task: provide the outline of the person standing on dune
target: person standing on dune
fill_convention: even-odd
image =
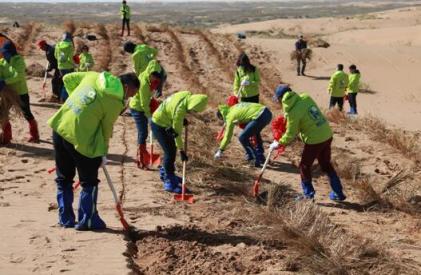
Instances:
[[[48,120],[48,124],[53,130],[53,140],[55,155],[56,172],[57,198],[59,213],[59,223],[62,227],[69,228],[73,227],[77,230],[98,230],[106,228],[106,224],[100,217],[97,210],[98,184],[98,171],[106,159],[113,130],[113,126],[124,108],[126,100],[137,92],[140,86],[138,77],[134,74],[125,74],[117,77],[108,72],[78,72],[68,74],[62,79],[70,96],[59,110]],[[82,189],[80,193],[78,216],[78,223],[76,224],[73,208],[74,194],[72,185],[75,175],[77,170]]]
[[[55,56],[62,79],[66,74],[74,72],[74,60],[73,62],[74,50],[73,37],[71,33],[65,32],[63,35],[63,40],[57,43],[55,47]],[[60,101],[63,102],[68,98],[68,94],[64,85],[62,85],[61,90],[60,97]]]
[[[330,95],[329,109],[330,109],[334,108],[337,104],[340,111],[342,111],[344,102],[345,93],[347,89],[348,85],[348,75],[343,71],[344,67],[342,63],[337,65],[337,70],[331,77],[329,82],[328,91]]]
[[[304,49],[307,49],[307,41],[305,40],[304,39],[303,35],[300,35],[298,40],[296,41],[295,46],[295,50],[300,53],[301,53],[301,57]],[[297,75],[300,76],[300,75],[305,76],[306,62],[306,58],[304,57],[300,58],[297,58]],[[302,62],[302,67],[301,65]]]
[[[120,8],[120,13],[122,21],[122,25],[121,36],[125,36],[124,35],[125,26],[127,26],[127,35],[130,36],[130,23],[131,11],[129,6],[128,6],[126,1],[122,1],[122,4]]]

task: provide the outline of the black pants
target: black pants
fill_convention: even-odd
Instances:
[[[61,89],[63,85],[63,81],[59,70],[57,69],[55,69],[54,72],[51,82],[52,87],[52,91],[53,95],[57,97],[58,98],[60,97]]]
[[[98,177],[98,169],[100,168],[102,161],[102,157],[90,158],[84,156],[75,150],[74,146],[61,137],[59,134],[53,131],[53,141],[55,153],[56,171],[57,176],[56,181],[57,185],[65,189],[67,185],[71,186],[77,170],[80,182],[82,187],[97,186],[99,182]]]
[[[357,100],[356,102],[357,93],[349,93],[348,95],[349,105],[350,103],[350,108],[352,113],[357,114]]]
[[[297,59],[297,75],[304,75],[305,73],[306,64],[306,60],[305,59],[301,60],[302,59]],[[300,66],[301,64],[302,62],[302,66]]]
[[[340,111],[344,110],[343,109],[344,99],[343,97],[335,97],[331,96],[330,99],[329,109],[330,108],[332,108],[336,106],[337,103]]]
[[[259,103],[259,95],[255,95],[257,96],[247,97],[241,97],[240,101],[243,102]]]
[[[30,121],[34,119],[34,117],[31,111],[30,107],[30,103],[29,94],[23,94],[25,95],[20,95],[20,106],[23,113],[24,117],[27,121]]]
[[[123,18],[122,21],[122,30],[121,35],[123,36],[124,34],[125,26],[127,26],[128,34],[129,37],[130,35],[130,19]]]

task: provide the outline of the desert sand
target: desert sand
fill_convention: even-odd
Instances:
[[[109,229],[103,232],[79,232],[57,226],[54,176],[45,172],[55,164],[50,131],[45,122],[60,106],[43,102],[42,77],[29,77],[29,84],[33,111],[39,123],[42,141],[38,144],[26,143],[27,126],[21,118],[12,119],[14,135],[13,144],[0,148],[0,215],[2,219],[0,253],[0,274],[171,274],[322,274],[331,271],[335,274],[389,274],[419,274],[421,270],[421,213],[419,132],[421,128],[421,112],[419,95],[421,80],[417,75],[421,61],[419,30],[420,9],[413,8],[373,14],[365,18],[335,19],[331,18],[284,20],[220,27],[211,32],[178,28],[143,25],[136,25],[131,39],[137,43],[146,42],[160,49],[159,57],[169,76],[164,95],[181,90],[207,93],[210,98],[209,109],[203,114],[190,116],[190,161],[188,165],[188,182],[195,195],[196,204],[173,203],[172,195],[163,192],[157,169],[146,171],[136,168],[136,129],[131,117],[121,116],[115,126],[110,148],[108,169],[122,199],[127,220],[139,230],[138,236],[131,240],[125,237],[116,215],[113,202],[102,172],[98,208]],[[214,109],[230,93],[236,56],[244,49],[262,72],[261,98],[277,116],[281,111],[271,100],[273,90],[279,82],[290,83],[295,90],[309,92],[323,107],[327,107],[327,82],[337,63],[357,64],[372,93],[360,93],[358,99],[360,114],[358,120],[332,119],[335,136],[333,149],[334,161],[343,180],[348,202],[343,204],[331,203],[328,199],[329,184],[319,168],[315,167],[316,203],[296,203],[292,198],[300,192],[298,166],[301,147],[300,142],[289,146],[286,153],[271,162],[262,185],[263,190],[279,190],[277,196],[270,192],[269,208],[251,197],[249,191],[258,170],[247,166],[241,161],[243,153],[235,136],[223,162],[216,162],[211,158],[217,147],[213,136],[220,126],[214,116]],[[122,54],[121,47],[125,40],[120,38],[118,27],[110,25],[80,25],[76,23],[75,35],[96,34],[101,40],[88,43],[97,62],[96,70],[109,70],[116,74],[131,71],[130,56]],[[281,29],[292,35],[320,36],[332,45],[326,49],[314,48],[314,57],[307,70],[308,77],[296,77],[294,64],[289,59],[294,39],[249,38],[239,43],[232,34],[238,31],[256,30],[265,31],[272,28]],[[36,63],[44,65],[43,55],[34,45],[41,38],[57,42],[64,28],[35,23],[24,29],[8,31],[11,37],[25,43],[22,50],[28,65]],[[272,142],[269,126],[265,131],[265,142]],[[369,114],[384,121],[369,118]]]

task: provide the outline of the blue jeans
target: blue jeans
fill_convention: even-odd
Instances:
[[[350,112],[353,114],[357,114],[357,103],[356,101],[357,93],[349,93],[348,96],[348,98],[350,106]]]
[[[133,109],[130,109],[131,115],[133,118],[135,122],[138,134],[138,136],[137,140],[138,144],[146,144],[146,142],[148,135],[148,119],[143,112],[138,111]]]
[[[66,89],[64,85],[62,85],[60,95],[60,100],[63,102],[67,100],[68,96],[67,90]],[[60,70],[61,76],[62,78],[67,74],[74,72],[74,70],[72,69],[62,69],[64,70]]]
[[[264,154],[263,143],[262,138],[260,133],[270,122],[272,119],[272,114],[268,108],[265,108],[258,118],[249,122],[241,133],[239,137],[240,142],[244,148],[249,159],[254,159],[257,153],[260,157]],[[256,136],[257,145],[256,146],[256,153],[250,143],[250,137]]]
[[[151,121],[151,128],[154,136],[157,140],[161,147],[164,153],[163,162],[162,164],[165,170],[165,173],[168,175],[174,174],[175,170],[175,163],[177,150],[174,137],[167,129],[158,125]]]

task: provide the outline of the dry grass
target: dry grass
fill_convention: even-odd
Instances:
[[[96,26],[95,24],[94,30],[95,34],[99,35],[103,40],[96,48],[98,53],[99,53],[95,58],[95,66],[94,70],[99,71],[109,70],[110,62],[111,64],[112,54],[110,44],[110,38],[106,29],[105,25],[101,24],[97,24]]]
[[[10,88],[6,86],[0,93],[0,125],[2,125],[10,119],[10,116],[9,118],[11,111],[16,116],[20,116],[22,115],[20,105],[20,99],[18,95],[15,91]]]
[[[311,60],[313,56],[313,51],[310,49],[304,49],[300,51],[295,50],[291,52],[290,57],[291,61],[302,60]]]
[[[417,271],[402,261],[394,258],[382,248],[369,241],[346,232],[343,228],[331,222],[327,215],[320,210],[313,202],[303,202],[291,204],[287,207],[279,208],[268,211],[262,208],[254,210],[252,214],[253,220],[258,220],[262,225],[253,231],[261,238],[280,241],[292,249],[299,253],[302,269],[313,274],[409,274],[416,274]]]
[[[347,121],[347,119],[344,113],[340,111],[336,108],[332,108],[332,109],[325,111],[325,115],[329,122],[331,122],[337,124],[342,124]]]

